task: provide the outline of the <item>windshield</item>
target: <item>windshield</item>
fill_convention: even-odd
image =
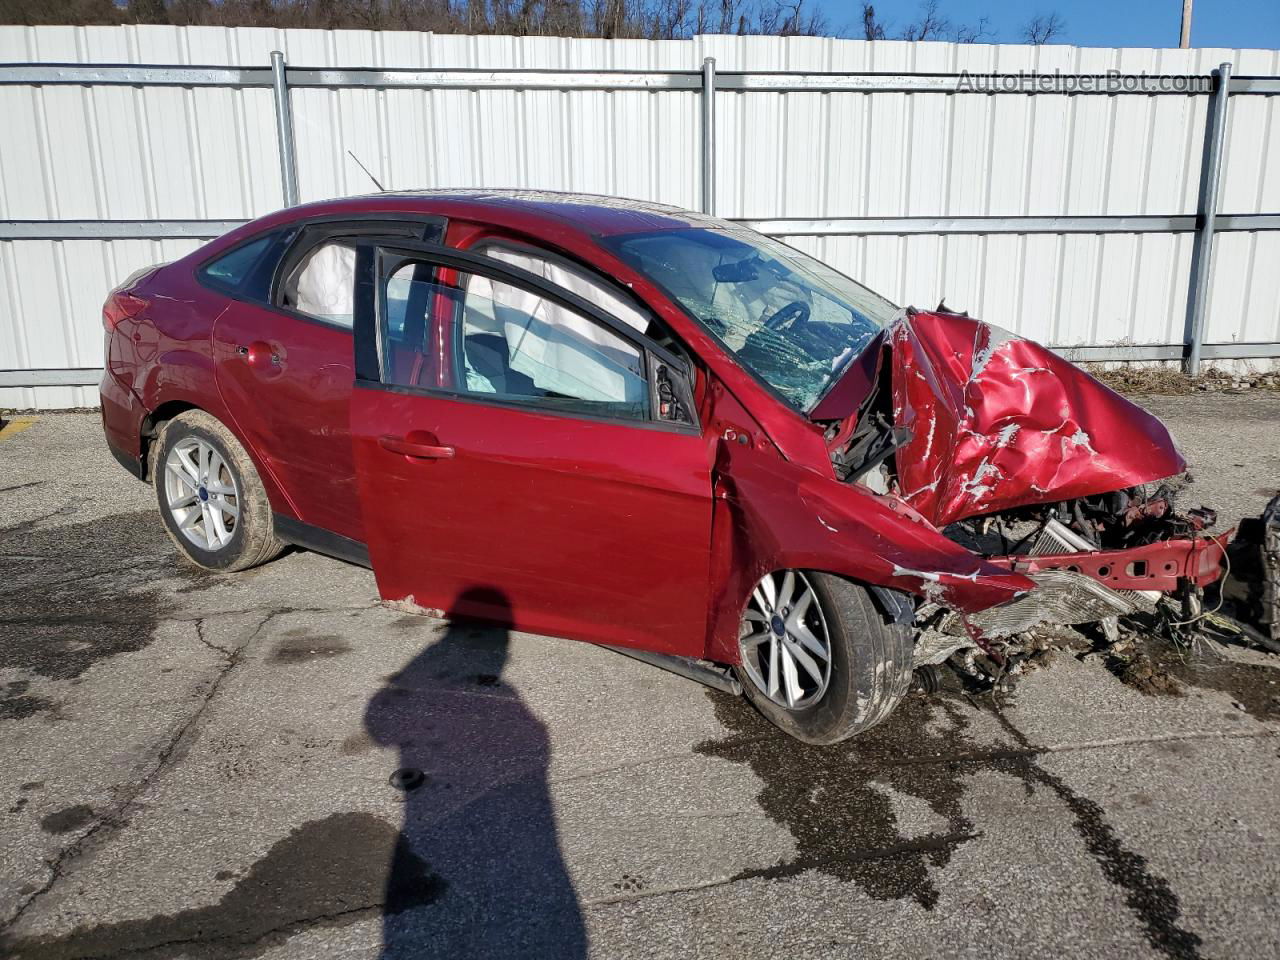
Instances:
[[[824,264],[780,242],[745,229],[731,227],[719,229],[691,228],[604,238],[604,243],[634,268],[655,282],[712,332],[743,365],[803,411],[811,410],[833,379],[899,311],[894,304]]]

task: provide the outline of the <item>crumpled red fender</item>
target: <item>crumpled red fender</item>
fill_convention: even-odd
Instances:
[[[737,633],[746,596],[764,574],[781,569],[818,569],[921,596],[961,611],[976,611],[1017,598],[1035,585],[1027,576],[998,567],[952,542],[897,498],[878,495],[859,485],[842,484],[784,459],[771,449],[759,449],[726,442],[719,445],[713,528],[713,582],[724,585],[710,616],[708,658],[724,662],[737,662]]]

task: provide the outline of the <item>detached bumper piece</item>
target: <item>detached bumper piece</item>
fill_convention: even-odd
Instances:
[[[1115,590],[1092,579],[1086,574],[1076,571],[1052,569],[1030,575],[1037,587],[1015,600],[967,616],[968,626],[987,639],[996,640],[1023,633],[1043,624],[1066,626],[1095,622],[1140,611],[1151,612],[1155,607],[1155,599],[1144,592]],[[966,634],[965,619],[953,612],[940,623],[938,629],[945,633],[957,636]]]

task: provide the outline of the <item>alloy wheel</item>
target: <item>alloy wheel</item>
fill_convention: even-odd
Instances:
[[[167,506],[179,530],[195,546],[206,551],[215,552],[225,547],[232,539],[239,519],[240,499],[236,477],[221,455],[212,445],[197,437],[187,436],[175,443],[165,460],[164,481]]]
[[[811,582],[800,570],[786,570],[766,575],[753,590],[742,618],[739,643],[742,663],[748,678],[770,701],[789,709],[805,708],[820,699],[828,686],[831,673],[831,642],[821,604]]]

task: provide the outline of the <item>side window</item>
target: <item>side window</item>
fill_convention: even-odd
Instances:
[[[553,255],[545,255],[534,249],[497,242],[479,244],[473,252],[491,257],[539,276],[556,285],[571,292],[596,305],[609,314],[634,328],[638,333],[652,335],[652,322],[649,315],[588,270]]]
[[[439,351],[437,347],[440,324],[434,320],[438,312],[436,302],[442,289],[434,280],[435,268],[425,263],[410,261],[401,265],[384,280],[381,292],[380,331],[383,382],[402,386],[431,387],[452,383],[451,370],[441,374]]]
[[[269,297],[271,275],[284,242],[288,238],[280,232],[273,232],[257,237],[239,246],[200,267],[199,278],[209,286],[235,296],[247,299],[266,301]]]
[[[348,239],[334,239],[319,244],[302,258],[284,280],[281,290],[282,305],[312,317],[350,328],[353,322],[355,273],[355,243]]]
[[[382,297],[383,379],[389,383],[422,387],[433,374],[434,343],[444,340],[450,345],[446,359],[453,362],[447,377],[456,391],[529,404],[549,410],[648,420],[651,408],[642,352],[636,345],[586,316],[521,287],[456,270],[430,274],[427,265],[405,263],[385,279]]]

